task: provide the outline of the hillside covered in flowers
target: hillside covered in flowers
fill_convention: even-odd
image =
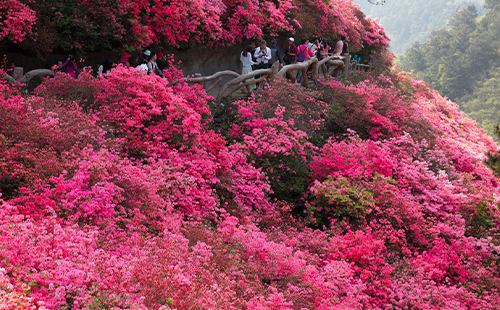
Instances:
[[[81,1],[69,0],[3,0],[0,4],[0,48],[4,42],[16,43],[23,42],[13,47],[17,50],[35,52],[44,56],[55,50],[73,51],[79,54],[83,52],[109,50],[114,48],[132,50],[152,46],[179,47],[183,48],[197,46],[213,48],[234,45],[250,39],[259,39],[265,36],[276,36],[286,33],[292,33],[301,36],[330,36],[340,34],[347,37],[353,48],[364,46],[387,46],[387,38],[383,29],[373,20],[366,17],[352,0],[338,0],[327,2],[316,0],[186,0],[175,1],[151,0],[87,0]]]
[[[250,98],[226,103],[223,118],[201,86],[185,84],[182,72],[170,65],[165,79],[120,66],[100,78],[83,71],[78,80],[62,72],[44,82],[29,96],[18,87],[0,79],[0,309],[246,309],[250,310],[357,309],[498,309],[500,282],[499,180],[490,167],[499,147],[451,102],[426,85],[392,69],[383,29],[360,13],[350,0],[336,0],[331,3],[303,1],[316,8],[322,6],[327,14],[317,14],[293,2],[258,2],[282,18],[280,27],[268,26],[281,32],[311,13],[316,19],[331,18],[335,22],[313,23],[319,27],[333,27],[331,31],[348,35],[360,47],[376,50],[377,70],[317,81],[308,89],[278,77]],[[209,34],[225,38],[220,42],[233,43],[248,35],[250,25],[230,20],[251,14],[264,14],[267,10],[241,11],[246,6],[236,2],[213,2],[198,7],[205,14],[202,23],[181,29],[204,43]],[[181,37],[158,32],[155,25],[146,12],[136,19],[125,17],[154,2],[159,10],[166,1],[122,1],[109,14],[148,29],[148,40],[182,40],[181,32],[162,25],[162,31],[172,31]],[[0,37],[23,40],[35,26],[35,6],[59,1],[17,2],[20,20],[9,24]],[[189,14],[197,14],[194,2],[189,2]],[[92,5],[101,1],[76,1]],[[0,10],[11,10],[14,6],[0,6]],[[232,29],[245,25],[245,32]]]

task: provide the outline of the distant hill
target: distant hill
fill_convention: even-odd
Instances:
[[[470,3],[477,4],[480,15],[482,12],[482,6],[485,0],[423,0],[419,1],[409,0],[386,0],[385,5],[373,5],[366,0],[355,0],[361,7],[364,13],[373,18],[379,18],[379,22],[383,25],[388,35],[391,39],[391,50],[396,54],[400,54],[413,45],[416,41],[422,43],[428,40],[429,36],[433,31],[445,27],[448,20],[452,18],[457,9],[466,7]]]
[[[494,134],[496,125],[499,124],[500,116],[499,86],[500,85],[500,0],[487,0],[487,7],[492,9],[486,15],[479,17],[474,6],[469,6],[458,12],[449,22],[449,27],[435,32],[430,37],[428,42],[421,44],[416,44],[399,59],[403,70],[410,72],[415,76],[426,81],[443,95],[457,102],[466,113],[475,120],[490,134]]]

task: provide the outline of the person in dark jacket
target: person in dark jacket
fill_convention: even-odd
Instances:
[[[282,61],[281,54],[279,49],[277,46],[277,41],[275,40],[274,39],[271,43],[271,48],[270,46],[271,54],[271,58],[268,63],[270,68],[277,60],[281,65]]]
[[[297,54],[296,55],[297,48],[294,43],[294,38],[292,37],[290,37],[288,41],[288,45],[286,47],[284,51],[284,55],[283,60],[284,64],[286,65],[290,64],[295,63]]]

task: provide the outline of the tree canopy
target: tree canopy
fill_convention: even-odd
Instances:
[[[495,126],[499,121],[495,96],[499,93],[494,89],[499,87],[498,72],[500,65],[500,2],[496,0],[486,1],[486,5],[490,10],[487,14],[479,18],[475,6],[469,6],[457,12],[449,22],[448,27],[434,32],[427,43],[413,45],[400,59],[402,69],[411,72],[416,76],[426,81],[442,94],[459,103],[464,110],[492,135]]]
[[[428,0],[424,1],[404,0],[393,0],[387,1],[382,5],[372,5],[366,0],[355,0],[367,15],[373,18],[378,18],[380,22],[386,30],[388,35],[391,39],[391,48],[393,52],[399,55],[409,48],[416,42],[422,43],[428,40],[431,33],[446,26],[446,22],[453,16],[457,9],[465,7],[469,3],[474,3],[481,7],[485,0]]]

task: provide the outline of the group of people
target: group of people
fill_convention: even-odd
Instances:
[[[253,41],[240,55],[240,60],[243,66],[242,73],[244,75],[256,70],[269,68],[278,61],[280,65],[286,65],[308,61],[314,56],[320,60],[329,56],[340,56],[349,52],[348,48],[348,44],[345,37],[340,36],[336,39],[334,44],[330,46],[328,40],[320,37],[306,38],[301,39],[300,44],[296,45],[294,37],[288,38],[288,43],[285,47],[282,54],[278,46],[278,42],[274,38],[269,48],[266,41],[263,39],[258,47]],[[145,74],[150,75],[157,75],[163,77],[163,70],[168,66],[167,55],[159,51],[145,50],[140,56],[134,59],[136,64],[134,67],[140,70]],[[118,63],[116,63],[107,58],[98,68],[97,73],[98,77],[110,72],[115,65],[120,64],[126,67],[131,67],[130,58],[132,57],[128,52],[123,52]],[[78,65],[73,56],[69,55],[65,62],[59,61],[56,68],[57,71],[65,72],[75,78],[77,78],[78,72]],[[302,77],[302,71],[297,71],[297,81],[301,83]],[[254,84],[251,88],[255,88]]]
[[[298,46],[295,44],[295,40],[292,36],[288,39],[288,43],[284,49],[283,58],[277,45],[277,41],[273,39],[269,48],[266,41],[262,40],[257,48],[253,42],[247,49],[241,52],[240,59],[243,67],[242,72],[243,75],[250,73],[254,70],[270,68],[276,61],[280,64],[286,65],[308,61],[311,57],[316,57],[320,60],[331,55],[336,56],[341,56],[342,54],[349,53],[347,43],[345,37],[339,36],[336,41],[334,47],[330,47],[329,43],[327,39],[314,37],[310,40],[307,38],[303,38]],[[302,72],[298,70],[297,77],[299,83],[302,79]]]
[[[68,55],[67,59],[64,62],[60,60],[57,63],[54,69],[54,71],[59,72],[64,72],[76,79],[77,78],[78,70],[78,65],[73,55]]]
[[[168,63],[167,59],[167,55],[160,51],[156,52],[156,51],[145,50],[141,55],[137,57],[135,61],[136,65],[135,67],[145,74],[150,75],[156,75],[164,77],[163,71],[166,67]],[[111,61],[112,60],[107,59],[104,63],[99,66],[97,76],[101,76],[105,73],[109,73],[116,64]],[[126,52],[123,52],[118,63],[126,67],[131,67],[130,61],[131,55]]]
[[[135,59],[136,68],[140,69],[143,73],[148,75],[155,74],[163,77],[163,70],[168,66],[167,55],[160,51],[154,52],[146,49],[140,56]],[[97,72],[97,76],[101,76],[110,72],[115,66],[120,64],[126,67],[132,67],[130,60],[132,55],[126,52],[123,52],[120,57],[119,61],[115,62],[108,58],[98,66]],[[79,67],[73,55],[69,55],[65,61],[58,61],[56,66],[50,67],[57,72],[64,72],[76,79],[78,77]],[[88,67],[83,67],[83,70],[90,68]]]

